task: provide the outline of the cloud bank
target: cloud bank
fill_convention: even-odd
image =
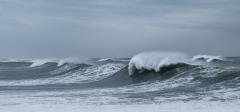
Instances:
[[[131,0],[45,0],[0,0],[0,48],[1,54],[0,58],[25,57],[59,57],[76,56],[99,57],[128,57],[142,51],[156,50],[161,51],[180,51],[195,54],[199,53],[204,54],[208,54],[232,56],[240,55],[238,51],[240,39],[240,0],[203,0],[199,1],[195,0]]]

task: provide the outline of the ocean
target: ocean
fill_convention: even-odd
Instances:
[[[147,112],[235,112],[239,112],[240,98],[240,57],[230,57],[203,55],[197,55],[193,56],[181,53],[169,53],[149,52],[147,53],[141,53],[133,57],[127,58],[109,58],[105,59],[101,58],[75,59],[70,58],[66,59],[4,59],[0,60],[0,111],[3,112]]]

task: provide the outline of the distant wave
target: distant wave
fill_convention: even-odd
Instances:
[[[211,62],[217,60],[222,60],[224,59],[220,56],[216,56],[206,55],[197,55],[193,57],[192,60],[194,61],[199,60],[203,60],[207,62]]]
[[[90,64],[90,63],[87,58],[81,58],[71,57],[67,57],[69,58],[64,58],[60,59],[56,58],[52,58],[38,59],[17,59],[1,60],[0,62],[24,62],[33,63],[29,66],[32,67],[38,67],[43,65],[47,63],[57,63],[57,66],[62,66],[62,65],[67,63],[78,64]]]
[[[111,62],[111,58],[105,58],[97,60],[97,62],[101,62],[108,61],[110,60]]]
[[[171,52],[173,53],[159,52],[145,52],[143,53],[138,54],[131,59],[129,65],[128,70],[129,68],[129,75],[132,76],[136,71],[140,72],[146,70],[150,71],[153,70],[156,72],[160,72],[163,68],[166,69],[169,67],[171,68],[173,67],[177,67],[180,65],[196,65],[200,63],[195,63],[199,60],[203,60],[207,62],[211,62],[215,60],[224,60],[219,56],[201,55],[191,56],[184,53],[177,53]]]
[[[117,62],[115,61],[122,62],[128,62],[129,60],[129,58],[101,58],[103,59],[98,59],[97,62]]]
[[[55,62],[57,63],[57,60],[51,59],[39,59],[35,60],[31,60],[27,62],[29,62],[33,63],[29,66],[32,67],[36,67],[46,64],[46,63]]]

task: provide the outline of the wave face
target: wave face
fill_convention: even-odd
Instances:
[[[217,110],[226,111],[233,111],[237,110],[240,103],[240,57],[227,57],[204,55],[199,55],[193,56],[182,53],[145,52],[137,55],[131,58],[120,58],[110,59],[112,58],[101,59],[97,58],[93,59],[75,59],[71,58],[63,59],[14,60],[4,60],[0,61],[0,98],[5,100],[0,100],[0,111],[10,111],[27,110],[31,107],[35,107],[33,111],[59,111],[59,108],[66,109],[71,112],[77,108],[85,109],[87,110],[76,110],[79,111],[95,111],[93,107],[101,105],[103,109],[115,108],[111,111],[117,111],[116,108],[122,111],[129,111],[128,107],[136,111],[150,109],[163,109],[168,112],[179,111],[179,106],[184,107],[182,111],[213,111]],[[113,105],[125,105],[126,109],[124,108],[112,106]],[[47,107],[48,105],[53,105],[60,108]]]

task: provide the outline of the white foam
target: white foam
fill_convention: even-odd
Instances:
[[[222,60],[224,59],[220,56],[204,55],[197,55],[193,57],[192,60],[194,61],[198,60],[203,59],[207,62],[211,62],[215,60]]]
[[[137,69],[138,70],[144,69],[147,70],[156,70],[154,71],[159,72],[161,68],[161,67],[173,64],[184,63],[188,64],[188,63],[192,62],[189,60],[189,56],[183,53],[172,53],[154,52],[143,52],[145,53],[141,53],[135,56],[130,60],[129,67],[129,75],[133,75]]]

